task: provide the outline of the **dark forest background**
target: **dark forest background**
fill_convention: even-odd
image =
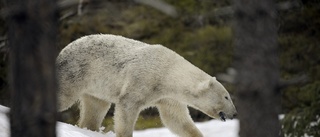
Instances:
[[[216,76],[229,71],[233,68],[234,53],[232,25],[233,21],[231,6],[232,4],[230,0],[163,0],[173,6],[177,14],[165,13],[151,6],[146,5],[130,0],[83,0],[83,3],[73,3],[67,4],[60,0],[59,39],[57,47],[59,51],[70,42],[82,36],[90,34],[102,33],[115,34],[120,35],[152,44],[161,44],[175,51],[200,68],[212,76]],[[281,94],[281,104],[277,104],[282,108],[280,113],[285,114],[283,119],[281,120],[283,133],[289,136],[303,136],[304,134],[316,136],[320,136],[320,53],[320,0],[277,0],[278,16],[277,22],[278,30],[278,39],[280,58],[280,72],[282,80],[296,81],[294,84],[280,90]],[[10,98],[8,83],[8,67],[9,49],[7,41],[7,25],[4,16],[6,12],[1,12],[0,25],[0,105],[9,106]],[[158,114],[155,110],[152,109],[144,111],[137,124],[137,129],[141,129],[150,127],[161,126],[160,120],[154,117]],[[74,106],[71,111],[63,114],[61,119],[70,123],[75,123],[77,119],[77,110]],[[191,113],[195,121],[203,121],[210,118],[197,111],[191,109]],[[226,82],[224,84],[232,95],[234,94],[235,88],[232,83]],[[108,116],[103,123],[107,128],[111,128],[112,119]],[[3,0],[1,0],[0,8],[3,9],[7,3]],[[107,114],[112,116],[112,110]]]

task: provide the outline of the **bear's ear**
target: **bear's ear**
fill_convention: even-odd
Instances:
[[[214,86],[214,82],[216,81],[215,77],[214,77],[210,78],[210,79],[200,83],[199,87],[200,91],[211,88]]]
[[[216,77],[212,77],[209,81],[209,86],[207,87],[212,88],[214,85],[215,80],[216,82]]]

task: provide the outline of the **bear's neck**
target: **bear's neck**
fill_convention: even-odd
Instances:
[[[177,99],[181,102],[183,102],[189,105],[193,106],[193,105],[192,101],[195,100],[198,92],[198,88],[199,84],[205,81],[207,81],[212,77],[206,73],[183,58],[181,57],[182,58],[177,58],[177,60],[174,65],[173,64],[168,75],[166,79],[167,83],[169,89],[172,94],[173,98]],[[179,99],[175,97],[180,96]]]

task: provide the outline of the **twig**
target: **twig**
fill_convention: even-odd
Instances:
[[[81,16],[82,14],[83,4],[83,0],[79,0],[78,8],[77,12],[78,16]]]
[[[135,0],[135,2],[146,5],[150,6],[168,15],[172,17],[176,17],[178,16],[177,12],[173,6],[168,4],[169,3],[166,3],[161,0]]]
[[[59,0],[58,3],[58,7],[60,10],[63,9],[76,5],[79,3],[79,0]]]
[[[302,75],[300,76],[299,76],[292,78],[288,80],[282,80],[284,79],[279,80],[279,85],[277,86],[281,89],[286,88],[290,86],[304,85],[305,84],[309,82],[309,79],[307,75]]]
[[[63,20],[69,17],[76,15],[76,12],[72,10],[62,15],[59,19],[59,21]]]

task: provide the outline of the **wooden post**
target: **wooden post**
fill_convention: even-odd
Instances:
[[[56,115],[56,95],[57,87],[55,75],[55,70],[56,42],[58,26],[57,25],[57,21],[56,0],[7,0],[9,13],[7,15],[9,31],[8,35],[10,51],[10,69],[11,100],[10,122],[11,126],[11,137],[55,137]]]
[[[235,20],[234,26],[235,38],[235,60],[234,64],[237,71],[236,81],[236,106],[238,110],[238,115],[240,122],[240,137],[277,137],[280,133],[280,126],[278,118],[280,102],[280,95],[278,91],[279,77],[279,66],[277,38],[276,15],[276,6],[274,0],[234,0]]]

